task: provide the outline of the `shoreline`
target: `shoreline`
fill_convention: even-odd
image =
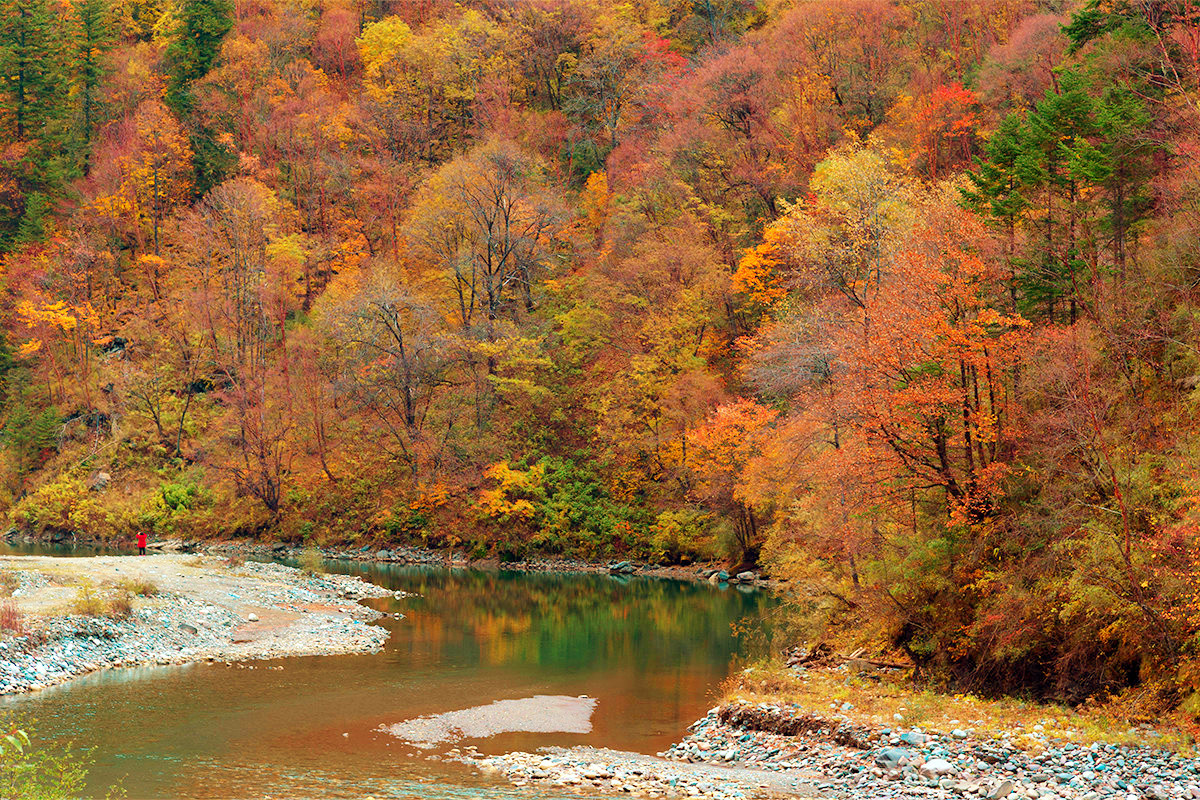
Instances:
[[[664,565],[629,559],[593,561],[548,555],[504,563],[495,558],[471,559],[459,550],[439,550],[413,545],[331,546],[313,547],[280,542],[274,543],[239,540],[206,540],[166,539],[150,542],[148,548],[153,552],[180,553],[205,553],[222,556],[234,555],[275,559],[298,559],[304,552],[316,549],[326,561],[425,566],[531,573],[606,574],[620,578],[651,577],[734,587],[743,586],[777,590],[783,583],[766,577],[760,568],[731,575],[721,564],[711,562],[686,565]],[[76,541],[40,539],[11,530],[3,537],[11,546],[32,545],[105,549],[114,545],[101,541]]]
[[[6,631],[0,642],[0,697],[45,689],[100,670],[124,667],[260,660],[290,657],[378,652],[390,634],[385,627],[370,624],[385,615],[358,602],[363,599],[402,596],[356,577],[336,574],[308,575],[298,569],[275,563],[224,564],[211,556],[158,554],[143,556],[93,556],[67,559],[49,556],[0,556],[0,572],[15,576],[12,597],[2,599],[18,611],[19,629]],[[126,613],[76,613],[83,594],[102,600],[124,596],[131,606]],[[119,583],[133,579],[156,587],[151,596],[131,596]]]
[[[963,798],[967,800],[1168,800],[1200,798],[1200,760],[1144,744],[1075,744],[1032,732],[1003,736],[977,735],[973,729],[934,730],[864,724],[837,712],[822,717],[791,703],[730,701],[717,706],[690,726],[688,735],[657,757],[579,747],[549,747],[495,756],[468,754],[463,760],[486,773],[498,773],[515,786],[530,789],[554,787],[600,795],[615,791],[647,798],[695,797],[705,800],[830,797],[881,800],[917,800],[921,798]]]
[[[416,546],[397,545],[390,547],[315,547],[325,560],[474,569],[489,571],[507,571],[528,573],[605,574],[621,577],[653,577],[684,581],[770,588],[777,586],[777,582],[764,578],[758,569],[733,576],[715,564],[679,565],[658,565],[634,560],[590,561],[554,556],[546,556],[504,563],[494,558],[470,559],[459,551],[440,551]],[[162,542],[163,547],[190,546],[201,551],[219,554],[250,554],[274,558],[298,558],[303,552],[314,548],[282,543],[239,542],[226,540],[217,542]]]

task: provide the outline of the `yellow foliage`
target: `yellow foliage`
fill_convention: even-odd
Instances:
[[[485,470],[484,476],[498,483],[494,488],[482,490],[480,494],[480,506],[487,516],[501,520],[517,519],[528,520],[535,514],[535,508],[528,498],[515,496],[526,493],[534,493],[541,490],[544,477],[544,468],[540,463],[526,470],[513,469],[507,462],[496,462]]]
[[[753,302],[769,307],[787,295],[779,269],[781,250],[780,245],[787,235],[785,228],[779,225],[771,225],[764,232],[764,241],[755,247],[746,250],[732,278],[732,285],[735,291],[748,295]]]

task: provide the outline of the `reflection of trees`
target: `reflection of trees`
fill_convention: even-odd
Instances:
[[[773,603],[764,593],[719,592],[708,586],[653,579],[635,579],[624,583],[606,575],[502,574],[422,568],[391,568],[374,566],[366,577],[384,585],[421,595],[395,602],[391,609],[405,613],[407,619],[396,628],[388,648],[406,650],[455,663],[500,665],[535,665],[558,670],[617,663],[644,671],[689,663],[705,663],[722,668],[737,649],[730,624],[746,617],[757,617]]]

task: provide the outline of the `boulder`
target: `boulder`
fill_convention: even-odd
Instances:
[[[107,472],[103,471],[99,471],[92,475],[88,482],[88,487],[91,491],[100,492],[108,488],[111,482],[111,475]]]
[[[180,623],[179,628],[184,632],[189,634],[194,635],[198,634],[198,628],[190,624],[186,623]]]
[[[391,559],[392,555],[391,551],[384,549],[380,549],[376,554],[376,558],[380,560],[386,560]]]
[[[256,622],[260,620],[256,613],[250,612],[247,617],[247,621],[252,622]]]
[[[921,774],[927,777],[939,778],[955,774],[957,770],[952,764],[944,759],[938,758],[932,758],[924,763],[919,770]]]
[[[1004,780],[995,786],[987,795],[988,800],[1000,800],[1009,796],[1013,789],[1014,785],[1011,780]]]
[[[885,749],[878,753],[875,758],[876,765],[884,769],[892,769],[909,764],[913,757],[913,754],[909,749],[894,747]]]
[[[743,582],[751,582],[757,578],[756,574],[752,571],[745,571],[738,573],[736,577]]]

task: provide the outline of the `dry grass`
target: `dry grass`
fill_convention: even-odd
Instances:
[[[8,570],[0,572],[0,597],[10,597],[19,587],[19,579],[15,571]]]
[[[1186,751],[1192,748],[1192,738],[1183,728],[1159,723],[1152,732],[1145,727],[1133,728],[1138,720],[1122,714],[1117,706],[1077,709],[1010,698],[988,699],[968,694],[947,694],[914,688],[906,677],[897,674],[873,672],[856,673],[847,669],[808,669],[804,675],[778,665],[752,668],[728,680],[723,687],[724,701],[763,702],[788,702],[818,714],[842,713],[857,723],[885,727],[918,727],[931,732],[947,733],[960,728],[979,738],[1009,738],[1014,745],[1032,751],[1043,749],[1045,740],[1077,743],[1152,744],[1171,750]],[[852,704],[850,710],[842,711],[844,703]]]
[[[0,636],[21,636],[25,632],[24,619],[14,600],[10,599],[0,600]]]
[[[236,569],[241,567],[245,564],[245,560],[243,556],[236,553],[234,553],[227,556],[224,560],[225,567],[232,569]]]
[[[125,578],[118,584],[121,589],[132,595],[147,597],[152,597],[157,595],[159,590],[156,584],[149,580],[144,578]]]
[[[113,618],[122,618],[127,617],[133,612],[133,595],[127,590],[121,589],[105,599],[105,616]]]

